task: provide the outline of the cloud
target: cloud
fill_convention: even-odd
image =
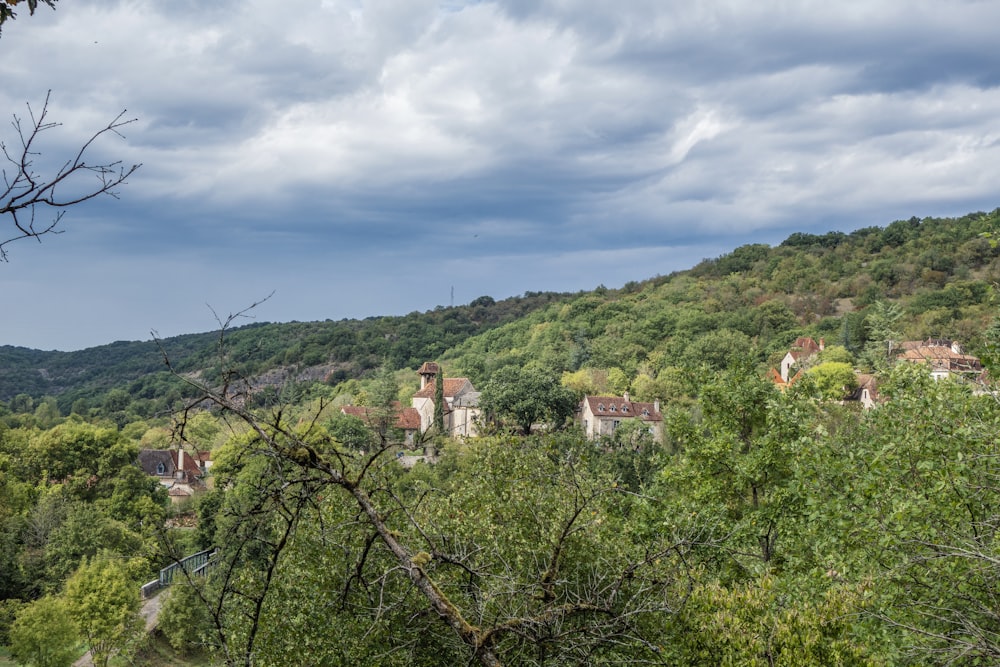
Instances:
[[[119,137],[93,146],[96,157],[144,163],[117,200],[100,201],[68,212],[65,234],[30,252],[32,270],[25,270],[20,246],[0,275],[23,291],[28,274],[34,299],[10,301],[19,318],[0,329],[0,340],[24,344],[46,329],[54,346],[77,347],[134,332],[133,319],[156,319],[142,298],[172,303],[170,319],[182,331],[203,320],[199,299],[185,316],[184,302],[203,285],[219,286],[219,300],[248,301],[240,286],[253,285],[254,299],[275,285],[274,319],[308,319],[401,312],[444,303],[422,295],[420,286],[445,284],[499,297],[525,290],[584,289],[682,269],[745,242],[779,240],[790,231],[846,230],[915,215],[952,215],[994,207],[1000,53],[994,45],[1000,6],[985,2],[710,2],[515,0],[288,0],[279,8],[262,0],[205,3],[188,0],[76,0],[8,25],[0,44],[6,66],[0,108],[23,112],[52,89],[52,117],[63,124],[46,137],[44,159],[61,157],[123,109],[139,119]],[[81,294],[63,295],[69,262],[62,245],[111,272],[80,269],[71,280],[106,313],[91,333],[59,326],[57,312],[88,302]],[[161,285],[185,285],[175,300],[161,299]]]

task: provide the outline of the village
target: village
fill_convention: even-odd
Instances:
[[[586,395],[578,402],[573,421],[590,441],[611,437],[623,423],[639,423],[656,443],[663,439],[663,420],[660,401],[644,402],[632,400],[627,390],[622,396]],[[433,447],[428,446],[428,435],[434,433],[437,377],[442,371],[439,363],[427,361],[418,370],[420,388],[413,394],[410,407],[395,404],[393,429],[399,434],[397,457],[400,464],[408,468],[418,462],[434,462]],[[157,479],[167,491],[172,503],[179,504],[210,487],[211,451],[195,450],[179,444],[169,449],[141,449],[138,464],[146,474]],[[980,359],[965,353],[959,342],[948,339],[930,338],[916,341],[902,341],[888,351],[897,363],[922,364],[936,381],[947,378],[972,385],[975,392],[985,392],[988,378]],[[444,435],[458,440],[479,437],[484,417],[479,403],[480,393],[469,379],[443,377],[441,383]],[[777,368],[770,368],[768,378],[783,391],[800,381],[826,348],[823,338],[799,337],[790,348]],[[855,384],[844,388],[839,401],[845,404],[855,403],[865,410],[873,409],[884,399],[879,395],[877,375],[854,370]],[[338,411],[373,427],[374,413],[369,406],[343,405]]]

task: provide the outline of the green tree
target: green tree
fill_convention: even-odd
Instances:
[[[13,656],[22,664],[37,667],[66,667],[72,665],[77,654],[78,636],[63,599],[51,596],[47,596],[22,607],[10,629],[10,645]]]
[[[439,371],[435,377],[434,405],[433,424],[437,434],[445,434],[444,411],[445,407],[444,384],[444,375],[443,370],[439,366]]]
[[[509,424],[525,435],[529,435],[534,424],[544,422],[555,428],[560,428],[571,418],[576,407],[576,396],[571,390],[561,384],[555,377],[537,369],[510,366],[499,370],[484,384],[480,398],[480,407],[486,415],[498,425]]]
[[[678,461],[664,470],[660,493],[671,507],[664,511],[702,517],[706,523],[728,533],[728,543],[721,550],[740,571],[758,571],[779,556],[779,539],[790,517],[794,516],[799,499],[792,489],[794,452],[808,443],[809,404],[794,391],[780,392],[746,359],[727,370],[705,381],[699,403],[700,413],[671,413],[668,434],[680,451]]]
[[[756,581],[725,587],[713,582],[698,584],[693,590],[682,611],[670,619],[673,640],[664,646],[668,663],[696,667],[734,666],[751,667],[869,667],[882,664],[854,634],[856,621],[863,610],[864,586],[848,587],[830,583],[813,599],[801,596],[802,590],[782,589],[774,577],[766,576]]]
[[[874,370],[885,370],[890,365],[896,351],[895,347],[901,337],[898,327],[903,314],[901,306],[896,302],[876,301],[871,307],[866,315],[864,320],[867,333],[867,341],[864,348],[863,357]]]
[[[616,395],[620,396],[629,390],[631,384],[631,380],[628,375],[620,368],[615,367],[608,370],[607,379],[610,390]]]
[[[144,624],[140,614],[139,582],[136,577],[137,572],[142,571],[144,563],[137,561],[126,563],[119,558],[101,557],[84,560],[80,568],[66,581],[65,596],[67,608],[90,649],[95,665],[105,667],[113,655],[129,656],[135,650],[144,630]]]
[[[194,583],[182,580],[171,586],[169,593],[162,605],[156,628],[164,635],[175,650],[186,652],[203,645],[208,638],[207,631],[211,626],[211,619]]]
[[[32,397],[25,393],[19,393],[10,401],[9,408],[12,413],[31,413],[34,409],[34,401]]]
[[[828,400],[842,400],[857,387],[857,378],[851,365],[847,363],[829,361],[821,363],[806,370],[806,376],[812,380],[821,396]]]

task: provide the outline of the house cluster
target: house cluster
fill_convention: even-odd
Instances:
[[[622,396],[585,396],[578,407],[577,418],[587,437],[593,439],[609,436],[625,423],[638,423],[658,440],[663,435],[663,419],[659,402],[634,402],[626,391]],[[205,488],[203,478],[210,463],[206,453],[196,457],[179,447],[171,450],[141,450],[138,463],[146,473],[158,479],[174,502],[179,502]],[[978,381],[983,380],[984,370],[979,359],[965,353],[957,342],[945,339],[928,339],[921,341],[905,341],[896,348],[896,359],[901,362],[926,364],[935,378],[958,377]],[[434,425],[438,375],[443,372],[436,362],[426,362],[419,368],[420,388],[414,393],[410,406],[395,405],[395,427],[403,433],[403,444],[412,447]],[[480,394],[469,379],[442,377],[442,386],[444,430],[449,436],[463,438],[478,436]],[[776,369],[770,371],[771,380],[781,388],[795,383],[817,355],[825,349],[824,341],[802,336],[795,341]],[[858,401],[865,409],[874,406],[879,400],[877,384],[873,375],[856,372],[857,388],[845,397],[844,401]],[[341,412],[371,423],[369,408],[361,406],[342,406]]]
[[[622,396],[585,396],[578,409],[577,417],[587,436],[593,439],[611,435],[623,422],[640,422],[658,439],[662,434],[662,417],[658,401],[650,403],[632,401],[627,392]],[[462,438],[477,436],[480,415],[479,400],[480,394],[469,379],[442,377],[444,431],[450,436]],[[426,361],[417,372],[420,377],[420,389],[413,395],[411,407],[397,406],[396,427],[404,432],[404,440],[407,445],[413,445],[421,435],[433,427],[438,374],[442,372],[438,363]],[[356,406],[344,406],[340,412],[368,420],[367,408]]]
[[[904,341],[891,350],[898,363],[913,363],[927,365],[934,379],[955,378],[979,383],[983,381],[985,372],[981,362],[977,357],[966,354],[958,342],[948,339],[931,338],[920,341]],[[799,337],[780,362],[778,369],[771,369],[770,376],[773,382],[781,388],[787,387],[798,380],[814,358],[826,348],[822,337],[818,343],[810,337]],[[857,388],[845,396],[844,401],[858,401],[866,409],[873,407],[879,400],[876,376],[856,371]]]

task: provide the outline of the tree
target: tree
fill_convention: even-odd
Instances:
[[[129,655],[142,635],[144,624],[140,613],[139,583],[136,579],[137,570],[143,568],[143,562],[138,560],[127,563],[118,558],[98,557],[84,561],[76,573],[67,580],[65,592],[67,607],[81,634],[89,646],[95,664],[99,667],[106,667],[112,655]]]
[[[16,17],[15,7],[24,0],[4,0],[4,2],[0,2],[0,31],[7,20],[14,20]],[[27,0],[27,4],[29,9],[29,14],[34,15],[40,0]],[[41,2],[55,10],[55,4],[56,0],[41,0]]]
[[[901,335],[898,330],[899,322],[903,314],[901,306],[896,302],[876,301],[871,307],[864,320],[867,333],[867,341],[862,355],[875,370],[883,370],[888,367],[896,351],[894,347]]]
[[[7,163],[0,188],[0,217],[10,220],[11,228],[0,236],[0,260],[7,260],[6,245],[21,239],[32,238],[39,240],[47,234],[60,232],[59,226],[66,208],[87,201],[104,194],[117,198],[117,190],[141,165],[135,164],[127,167],[119,161],[91,164],[87,159],[88,150],[106,135],[122,136],[119,130],[136,119],[124,119],[125,110],[105,126],[90,136],[78,151],[64,160],[55,172],[45,175],[36,171],[34,160],[39,153],[37,145],[42,135],[61,124],[48,120],[49,92],[38,114],[28,105],[28,122],[15,114],[12,120],[18,143],[10,146],[0,141],[0,148]],[[0,2],[0,24],[13,14],[8,4]],[[40,219],[40,212],[50,208],[56,211],[53,218]],[[28,0],[32,12],[38,0]],[[87,179],[96,177],[96,183]]]
[[[842,400],[857,387],[857,378],[851,365],[847,363],[834,361],[827,361],[807,369],[806,374],[814,383],[820,395],[827,400]]]
[[[435,377],[434,407],[433,422],[437,434],[445,434],[444,411],[445,405],[443,369],[439,367],[439,371]]]
[[[211,620],[194,587],[191,583],[183,581],[172,586],[169,595],[163,603],[156,627],[167,639],[173,648],[179,651],[187,651],[203,643],[205,631],[211,627]]]
[[[682,515],[690,513],[702,516],[708,523],[730,531],[727,548],[737,568],[750,571],[771,563],[778,554],[779,538],[789,517],[794,516],[798,497],[789,491],[794,451],[808,442],[805,410],[808,404],[792,389],[782,394],[745,357],[729,369],[706,379],[700,398],[701,416],[673,414],[667,431],[681,451],[676,464],[663,471],[664,495],[678,504],[669,511]]]
[[[261,413],[217,388],[200,385],[194,404],[213,403],[226,416],[242,421],[248,430],[222,447],[213,470],[224,495],[216,520],[219,554],[207,584],[191,587],[209,612],[214,643],[226,665],[276,663],[306,648],[319,664],[500,664],[504,655],[513,663],[582,664],[597,660],[615,664],[657,658],[656,633],[683,598],[688,541],[660,521],[624,531],[617,518],[633,515],[642,498],[621,491],[609,476],[590,472],[583,460],[594,448],[579,437],[556,433],[547,440],[496,440],[434,468],[427,486],[386,459],[392,445],[383,441],[365,454],[346,450],[321,427],[322,401],[310,415],[283,405]],[[219,384],[240,396],[246,381],[233,373]]]
[[[10,642],[12,653],[19,663],[36,667],[68,667],[75,659],[78,640],[76,630],[69,616],[63,599],[51,596],[47,596],[21,608],[10,630]]]
[[[506,422],[525,435],[530,434],[533,425],[544,421],[556,428],[562,427],[567,419],[571,418],[576,406],[576,396],[574,392],[561,384],[557,378],[538,369],[509,366],[498,370],[483,387],[480,398],[480,407],[489,419],[502,426]]]

